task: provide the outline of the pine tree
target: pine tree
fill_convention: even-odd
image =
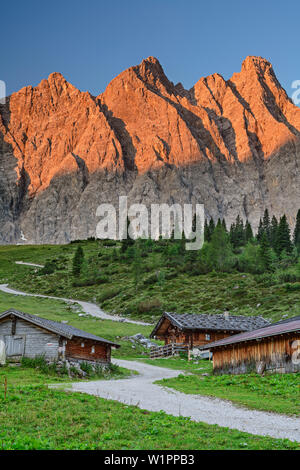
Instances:
[[[245,233],[244,235],[246,243],[247,243],[254,238],[253,235],[252,227],[250,223],[247,218],[247,220],[245,226]]]
[[[259,248],[260,257],[264,271],[272,271],[272,253],[269,241],[266,232],[263,232],[262,238],[260,242],[260,250]]]
[[[232,244],[235,248],[245,245],[244,223],[240,216],[238,215],[235,223],[231,225],[230,232],[230,240]]]
[[[208,222],[207,224],[207,219],[205,219],[204,230],[204,239],[205,241],[209,241],[210,236],[210,232]]]
[[[261,238],[262,240],[263,230],[263,223],[261,219],[260,219],[257,235],[256,237],[259,242],[260,242]]]
[[[274,216],[273,216],[271,221],[270,232],[270,243],[273,249],[275,249],[276,242],[277,238],[278,224],[277,218]]]
[[[299,208],[296,219],[296,223],[294,231],[293,240],[295,246],[299,254],[300,252],[300,210]]]
[[[283,215],[280,219],[279,225],[278,227],[276,241],[275,246],[275,250],[278,256],[285,250],[286,253],[289,254],[292,252],[293,248],[290,237],[290,229],[285,215]]]
[[[215,224],[213,218],[211,218],[209,224],[209,239],[206,241],[210,241],[215,229]]]
[[[121,252],[124,253],[126,252],[129,247],[134,245],[134,240],[130,238],[129,233],[129,228],[130,222],[128,216],[127,218],[127,222],[126,233],[124,233],[124,237],[121,242]]]
[[[265,209],[265,210],[262,222],[262,229],[263,231],[266,235],[269,242],[270,242],[270,221],[268,209]]]
[[[227,231],[226,222],[224,218],[222,220],[222,224],[223,228],[227,234]]]
[[[232,267],[234,263],[234,259],[230,242],[229,236],[225,231],[221,223],[215,229],[210,243],[207,248],[207,254],[209,265],[214,269],[218,271],[224,272],[229,271]]]
[[[84,253],[82,248],[81,245],[79,245],[76,250],[75,254],[73,258],[73,270],[72,268],[73,274],[75,277],[79,276],[82,268],[82,266],[84,259]]]

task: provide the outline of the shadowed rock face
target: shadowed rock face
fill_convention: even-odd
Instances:
[[[118,196],[128,194],[129,202],[158,203],[204,203],[207,217],[225,217],[230,224],[239,213],[256,227],[265,208],[278,216],[285,212],[292,224],[300,202],[300,178],[298,168],[300,156],[300,109],[293,104],[277,80],[270,63],[261,57],[249,57],[243,62],[241,72],[235,74],[227,82],[218,73],[199,80],[191,90],[185,90],[181,84],[175,85],[167,79],[157,58],[149,57],[139,65],[129,68],[114,79],[103,93],[97,97],[81,92],[66,81],[62,75],[55,73],[35,87],[27,87],[12,95],[0,109],[0,243],[19,243],[23,238],[32,243],[61,243],[94,235],[97,221],[95,214],[99,203],[111,202],[118,206]]]

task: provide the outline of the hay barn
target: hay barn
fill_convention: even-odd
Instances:
[[[70,325],[49,320],[33,315],[11,309],[0,314],[0,345],[5,354],[7,360],[18,362],[23,357],[33,358],[39,356],[44,356],[47,361],[62,361],[66,360],[87,361],[109,365],[111,360],[111,347],[116,348],[120,347],[119,345],[74,327]]]
[[[229,373],[236,374],[254,371],[261,373],[267,372],[284,373],[300,372],[300,318],[296,317],[289,320],[285,320],[260,329],[232,336],[209,344],[201,347],[201,350],[210,350],[213,354],[213,368],[216,373]]]
[[[257,316],[237,316],[226,314],[213,315],[203,314],[177,314],[165,312],[160,319],[150,335],[151,338],[156,338],[165,342],[166,345],[172,343],[179,343],[187,345],[192,349],[196,347],[204,345],[208,343],[216,341],[241,332],[250,331],[270,324],[264,318]]]

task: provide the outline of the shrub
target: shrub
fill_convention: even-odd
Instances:
[[[297,283],[293,284],[287,283],[286,285],[285,283],[285,287],[284,285],[286,291],[300,291],[300,283]]]
[[[84,361],[80,363],[80,367],[82,371],[89,375],[92,375],[93,373],[93,368],[91,364],[87,362]]]
[[[156,313],[160,311],[162,307],[161,303],[159,299],[153,299],[149,300],[143,301],[138,304],[137,309],[139,313],[150,313],[156,312]]]
[[[39,273],[42,275],[47,275],[52,274],[54,273],[56,269],[56,265],[54,261],[46,261],[46,262],[43,268],[40,269]]]
[[[105,289],[98,295],[97,300],[100,303],[110,299],[114,297],[120,293],[121,291],[121,289],[117,287],[114,287]]]
[[[144,285],[155,284],[158,280],[157,274],[155,273],[152,274],[146,278],[143,282]]]
[[[75,280],[72,284],[73,287],[81,287],[85,286],[100,285],[109,282],[109,280],[107,276],[100,276],[99,278],[93,279]]]
[[[107,239],[106,241],[105,239],[102,243],[103,246],[106,247],[111,247],[116,245],[117,244],[115,240]]]
[[[279,278],[282,283],[293,283],[297,282],[297,278],[296,274],[286,272],[288,273],[283,273],[279,275]]]

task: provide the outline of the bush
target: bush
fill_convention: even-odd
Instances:
[[[100,276],[99,278],[93,279],[75,280],[72,284],[73,287],[81,287],[85,286],[100,285],[109,282],[109,280],[107,276]]]
[[[94,371],[92,365],[89,363],[84,361],[80,363],[80,367],[82,371],[86,373],[88,375],[92,375]]]
[[[154,284],[157,283],[158,279],[158,278],[156,273],[155,273],[153,274],[152,274],[146,278],[145,279],[143,282],[144,285]]]
[[[283,283],[293,283],[297,282],[297,278],[296,274],[286,272],[288,273],[283,273],[279,275],[279,280]]]
[[[273,274],[269,273],[264,273],[266,274],[263,274],[255,276],[255,279],[257,283],[266,287],[272,286],[277,284],[278,282],[278,281],[277,277]]]
[[[119,294],[121,291],[121,289],[117,287],[112,287],[114,288],[109,288],[102,291],[100,295],[98,295],[97,300],[99,303],[103,302],[112,298]]]
[[[55,272],[56,268],[56,263],[53,261],[46,261],[46,262],[43,268],[40,269],[39,273],[42,275],[46,275],[53,274]]]
[[[286,291],[300,291],[300,283],[290,284],[289,283],[284,286]]]
[[[161,311],[162,307],[161,303],[159,299],[153,299],[149,300],[143,301],[138,304],[137,309],[139,313],[145,313],[149,314],[150,313],[157,313]]]
[[[115,240],[107,239],[108,240],[104,240],[102,243],[103,246],[105,247],[109,247],[116,246],[116,244],[117,244]]]

